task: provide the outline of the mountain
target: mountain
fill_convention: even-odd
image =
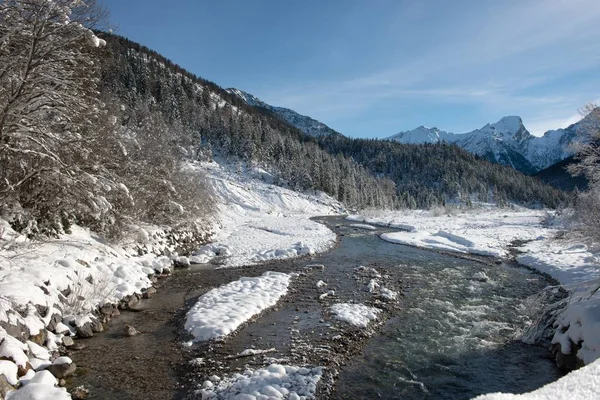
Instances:
[[[565,193],[513,169],[486,161],[456,146],[437,144],[410,145],[384,140],[362,140],[348,138],[326,127],[316,128],[320,134],[310,135],[298,127],[319,126],[319,122],[289,110],[270,106],[251,95],[234,89],[224,90],[216,84],[190,73],[159,54],[126,38],[104,34],[107,44],[103,50],[101,88],[111,100],[107,104],[113,104],[126,132],[141,126],[156,127],[169,141],[177,144],[180,153],[191,159],[209,159],[214,155],[233,163],[244,162],[263,168],[273,176],[273,183],[299,190],[324,191],[350,207],[411,208],[426,208],[447,204],[468,204],[477,200],[505,205],[510,201],[525,205],[556,207],[567,199]],[[301,119],[304,124],[295,123],[292,117]]]
[[[339,135],[339,133],[326,125],[312,118],[298,113],[290,109],[270,105],[261,100],[253,95],[235,88],[226,89],[226,91],[238,97],[251,106],[263,109],[273,114],[308,135],[315,137],[333,134]]]
[[[413,130],[399,133],[387,139],[403,143],[436,143],[441,142],[452,143],[472,153],[480,156],[490,161],[512,167],[526,174],[533,174],[546,168],[574,154],[572,145],[580,137],[591,129],[600,129],[600,122],[597,117],[591,115],[578,122],[566,128],[548,131],[541,137],[533,136],[524,126],[521,118],[517,116],[508,116],[493,124],[488,124],[481,128],[467,133],[458,134],[442,131],[436,128],[419,127]]]
[[[587,179],[583,176],[573,176],[566,170],[569,166],[578,162],[572,155],[551,166],[536,173],[534,176],[546,183],[562,190],[568,191],[572,191],[576,189],[581,191],[587,189],[588,185]]]

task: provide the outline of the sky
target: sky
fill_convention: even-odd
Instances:
[[[345,135],[353,137],[382,138],[423,125],[457,133],[470,131],[508,115],[519,115],[531,133],[540,137],[546,130],[564,127],[579,120],[577,109],[588,102],[600,100],[600,0],[285,0],[101,0],[108,10],[116,33],[147,46],[188,70],[225,88],[234,87],[250,93],[272,105],[286,107],[319,120]]]

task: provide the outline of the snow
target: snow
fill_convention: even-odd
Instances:
[[[56,386],[58,383],[57,379],[54,376],[51,372],[47,371],[43,370],[45,371],[40,371],[36,373],[35,374],[31,379],[28,384],[32,384],[36,383],[48,385],[52,386]]]
[[[569,400],[575,399],[580,400],[591,400],[598,399],[600,391],[600,360],[577,370],[572,372],[556,381],[529,393],[519,395],[498,393],[488,394],[476,397],[475,400]]]
[[[52,364],[55,365],[72,364],[73,362],[70,358],[66,356],[61,356],[63,357],[58,357],[58,358],[54,360]]]
[[[7,395],[6,400],[71,400],[71,397],[68,393],[65,388],[56,388],[44,383],[29,383],[28,385],[16,391],[11,392]]]
[[[287,399],[291,400],[314,399],[317,385],[322,376],[324,368],[320,367],[309,368],[276,364],[272,364],[266,368],[248,369],[242,373],[237,373],[223,378],[219,381],[210,380],[203,383],[203,388],[198,391],[202,399],[230,399],[243,400],[266,399]]]
[[[370,307],[363,304],[343,303],[339,303],[331,306],[331,310],[332,312],[338,320],[345,322],[358,327],[367,327],[370,322],[377,319],[377,315],[382,311],[374,307]]]
[[[215,242],[196,251],[190,261],[194,263],[206,263],[218,256],[223,258],[224,267],[232,267],[256,264],[264,261],[310,255],[328,250],[336,244],[336,235],[323,225],[310,220],[310,217],[334,214],[343,209],[339,203],[321,192],[310,194],[301,193],[270,184],[263,180],[267,172],[257,167],[246,168],[242,166],[235,168],[213,163],[202,163],[200,168],[206,171],[208,180],[218,198],[220,219],[223,227],[216,237]]]
[[[392,212],[386,211],[367,211],[359,216],[351,216],[347,219],[354,221],[363,221],[373,225],[379,225],[402,229],[402,231],[382,234],[380,238],[390,242],[443,251],[501,257],[509,256],[508,245],[515,240],[532,240],[549,231],[542,225],[542,220],[546,215],[545,211],[520,208],[509,210],[486,207],[481,209],[463,210],[449,210],[452,214],[444,213],[440,210],[421,210]]]
[[[377,228],[371,225],[363,224],[352,224],[349,226],[355,228],[359,229],[372,230],[376,230]]]
[[[239,358],[246,357],[263,354],[274,352],[276,352],[276,348],[272,348],[268,349],[246,349],[239,353],[233,356],[229,356],[226,358]],[[213,380],[215,379],[210,379]]]
[[[0,291],[2,298],[10,304],[10,309],[26,310],[26,317],[8,312],[0,306],[0,321],[15,323],[12,318],[28,327],[30,334],[37,334],[49,321],[50,315],[45,319],[40,316],[34,305],[46,307],[65,318],[87,315],[101,304],[108,302],[116,303],[125,296],[140,292],[153,284],[147,275],[157,269],[164,270],[164,263],[171,263],[169,259],[149,255],[142,257],[133,257],[121,248],[107,244],[88,230],[77,226],[72,226],[72,233],[63,235],[60,239],[48,239],[41,242],[30,242],[12,232],[14,239],[4,242],[5,246],[0,252]],[[71,293],[65,298],[61,292],[70,289]]]
[[[17,372],[18,374],[18,369],[17,365],[13,362],[6,360],[0,360],[0,375],[4,375],[7,379],[8,383],[14,386],[18,383]]]
[[[286,294],[291,275],[275,272],[267,272],[261,276],[253,278],[243,278],[214,289],[201,296],[187,314],[185,329],[194,336],[194,341],[202,341],[225,336],[236,330],[239,326],[264,310],[276,304],[281,297]]]
[[[600,259],[589,250],[588,246],[580,242],[572,242],[569,240],[558,241],[546,236],[541,235],[521,248],[525,253],[518,256],[517,260],[522,264],[527,265],[552,276],[563,284],[569,285],[600,278],[600,270],[598,266]]]
[[[28,350],[28,346],[11,336],[6,333],[3,328],[0,327],[0,338],[1,342],[0,347],[0,359],[9,359],[13,361],[18,365],[24,368],[29,360],[26,354]]]
[[[389,289],[382,287],[380,290],[380,292],[381,296],[388,300],[396,300],[398,296],[398,293]]]

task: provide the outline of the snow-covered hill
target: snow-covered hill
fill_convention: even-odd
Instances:
[[[582,134],[591,130],[600,128],[600,122],[597,117],[590,115],[582,120],[566,128],[548,131],[541,137],[532,136],[524,125],[522,119],[517,116],[507,116],[493,124],[487,124],[482,128],[466,133],[458,134],[442,131],[437,128],[430,128],[422,126],[410,131],[401,132],[388,139],[403,143],[435,143],[442,142],[453,143],[466,150],[494,162],[510,166],[525,173],[534,173],[550,166],[572,155],[574,151],[572,144],[581,138]]]
[[[326,125],[310,117],[298,113],[290,109],[273,106],[264,102],[256,97],[246,92],[234,88],[226,89],[230,93],[235,95],[251,106],[265,109],[274,114],[274,115],[300,130],[308,135],[317,137],[319,136],[335,134],[340,134]]]

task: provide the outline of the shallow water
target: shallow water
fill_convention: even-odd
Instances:
[[[527,345],[519,340],[521,333],[536,315],[537,305],[528,299],[549,284],[543,277],[528,270],[503,264],[497,265],[465,260],[405,246],[386,243],[372,235],[349,233],[337,252],[350,252],[363,262],[370,259],[383,262],[387,269],[397,273],[406,286],[401,312],[390,319],[376,337],[372,339],[359,357],[341,371],[337,384],[336,398],[435,399],[469,399],[479,394],[501,391],[515,393],[530,391],[559,378],[560,374],[546,347]]]
[[[534,389],[558,378],[559,374],[546,348],[526,345],[519,342],[519,334],[535,311],[526,300],[548,284],[543,277],[521,268],[470,261],[429,251],[383,242],[377,235],[390,229],[364,230],[349,227],[351,223],[335,217],[319,218],[342,236],[339,248],[309,260],[278,261],[261,266],[238,269],[181,271],[162,283],[163,288],[136,313],[125,312],[109,324],[108,331],[86,341],[88,348],[72,356],[82,368],[71,385],[84,384],[92,388],[90,399],[158,399],[181,398],[193,384],[183,372],[190,357],[204,356],[205,348],[188,349],[181,346],[178,331],[182,316],[198,296],[211,288],[245,276],[256,276],[267,270],[299,271],[307,264],[325,264],[325,269],[314,271],[296,284],[285,301],[239,331],[236,336],[211,350],[222,361],[229,354],[235,354],[255,344],[261,348],[277,347],[277,357],[288,357],[294,350],[290,343],[290,328],[297,329],[315,347],[328,342],[334,333],[329,330],[327,307],[334,302],[350,301],[365,302],[372,297],[352,275],[353,268],[364,265],[388,271],[387,280],[403,291],[399,310],[367,344],[363,350],[341,369],[334,397],[348,399],[402,398],[407,399],[467,399],[478,394],[499,391],[520,393]],[[316,280],[325,280],[336,292],[335,298],[317,302]],[[131,338],[121,334],[124,322],[130,324],[142,331],[141,335]],[[239,360],[241,369],[247,360]]]

